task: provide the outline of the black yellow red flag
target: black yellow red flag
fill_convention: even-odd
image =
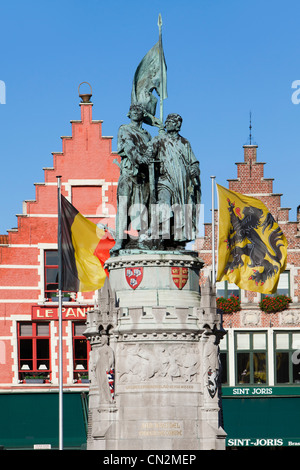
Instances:
[[[61,223],[62,257],[62,290],[72,292],[87,292],[94,291],[101,288],[104,284],[107,274],[104,268],[105,261],[110,257],[110,249],[114,246],[115,241],[109,231],[98,226],[86,218],[63,196],[61,196]]]
[[[281,229],[266,206],[259,199],[238,193],[217,185],[218,195],[218,211],[219,215],[218,228],[218,256],[217,281],[227,280],[245,290],[269,294],[276,292],[280,274],[285,270],[287,255],[287,241]]]

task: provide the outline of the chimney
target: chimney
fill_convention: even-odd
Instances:
[[[81,98],[81,102],[79,104],[81,107],[81,121],[84,122],[86,121],[91,122],[92,120],[92,108],[93,104],[90,100],[92,96],[92,89],[91,85],[87,82],[82,82],[81,84],[80,82],[78,89],[79,97]],[[80,93],[80,88],[82,84],[86,84],[88,85],[90,89],[90,93]]]

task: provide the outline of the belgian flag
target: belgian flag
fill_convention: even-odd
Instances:
[[[83,216],[65,197],[61,195],[61,247],[62,251],[61,255],[62,259],[62,290],[69,292],[87,292],[94,291],[101,288],[104,284],[107,274],[104,268],[104,264],[110,255],[110,249],[114,246],[115,241],[108,230],[100,228],[95,224]]]

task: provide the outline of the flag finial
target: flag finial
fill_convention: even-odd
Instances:
[[[158,20],[158,27],[161,28],[162,26],[162,18],[161,13],[159,13]]]
[[[245,144],[245,146],[257,146],[256,142],[253,140],[253,136],[252,129],[253,131],[252,120],[252,111],[250,111],[249,114],[249,135]]]

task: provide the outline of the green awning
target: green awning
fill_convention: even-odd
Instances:
[[[224,428],[227,434],[227,447],[242,447],[300,446],[300,397],[292,396],[259,398],[222,396]],[[52,449],[57,449],[59,429],[58,415],[59,397],[57,392],[37,393],[6,393],[0,394],[0,404],[1,408],[0,421],[0,446],[9,449],[33,449],[34,444],[50,444]],[[64,449],[84,449],[86,445],[86,411],[79,392],[65,392],[63,396],[64,422]]]
[[[264,397],[266,398],[230,397],[227,396],[222,398],[223,408],[224,429],[227,434],[226,442],[228,447],[255,446],[261,447],[292,446],[300,446],[300,397]]]
[[[0,446],[9,449],[33,449],[34,444],[51,444],[51,448],[57,449],[59,444],[59,396],[58,392],[38,393],[27,393],[8,393],[0,394]],[[84,448],[86,441],[86,433],[85,412],[82,400],[81,394],[77,392],[65,392],[63,395],[63,426],[64,448],[77,449]]]

